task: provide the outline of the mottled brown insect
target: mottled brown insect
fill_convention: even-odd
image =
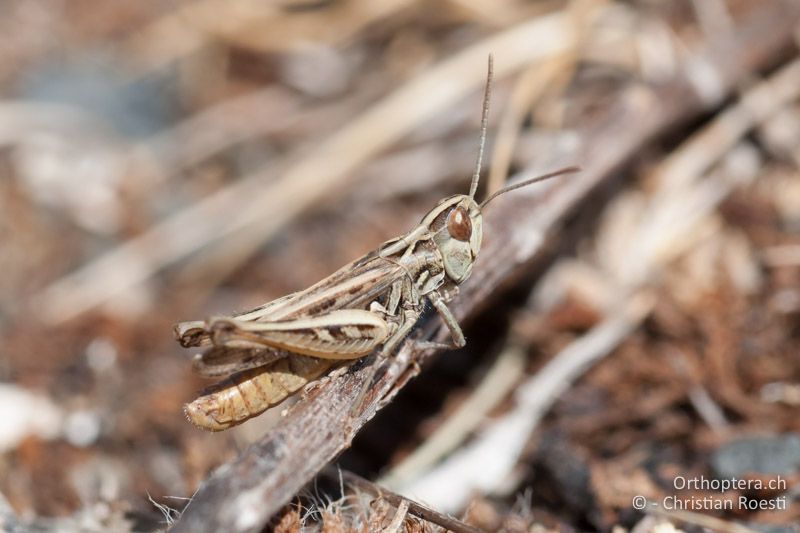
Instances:
[[[189,420],[199,427],[214,431],[223,430],[240,423],[279,403],[341,361],[358,359],[381,347],[382,354],[390,354],[416,324],[426,303],[430,304],[442,318],[452,337],[450,344],[424,343],[428,346],[451,348],[464,346],[466,338],[446,304],[470,275],[482,242],[482,209],[498,195],[554,176],[579,170],[573,166],[506,187],[478,204],[474,198],[478,186],[487,125],[493,63],[490,56],[488,78],[484,98],[480,147],[476,166],[468,195],[455,195],[444,199],[425,215],[419,225],[401,237],[392,240],[307,289],[278,299],[241,314],[180,323],[175,326],[176,337],[184,347],[208,347],[205,352],[195,357],[195,370],[206,376],[231,376],[207,390],[184,408]]]

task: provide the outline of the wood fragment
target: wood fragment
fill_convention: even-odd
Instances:
[[[455,533],[482,533],[480,530],[463,522],[381,487],[350,472],[342,472],[342,477],[347,484],[385,500],[399,509],[407,507],[409,513]]]
[[[401,486],[429,469],[442,458],[464,441],[476,428],[483,424],[487,414],[500,404],[517,383],[524,372],[526,357],[525,351],[516,346],[509,346],[500,353],[475,390],[463,404],[437,428],[435,432],[407,457],[394,467],[377,482],[381,485],[390,488]]]
[[[410,503],[408,499],[403,499],[398,506],[396,513],[389,525],[385,528],[387,533],[395,533],[399,532],[406,518],[406,516],[409,510]]]

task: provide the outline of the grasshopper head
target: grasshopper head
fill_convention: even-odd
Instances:
[[[480,249],[482,240],[482,219],[481,208],[470,195],[456,195],[445,199],[436,206],[427,216],[426,221],[434,232],[433,240],[441,254],[446,275],[456,284],[460,284],[469,277],[475,259]]]
[[[487,80],[483,102],[479,151],[468,195],[455,195],[442,200],[423,220],[423,224],[433,231],[433,240],[442,255],[444,271],[449,279],[456,284],[460,284],[470,276],[474,262],[480,249],[482,241],[482,209],[495,198],[507,192],[559,175],[578,171],[579,167],[569,167],[541,176],[534,177],[512,185],[507,186],[495,192],[479,204],[474,200],[478,186],[486,137],[493,70],[493,59],[490,54],[489,59]]]
[[[567,167],[551,173],[529,179],[503,188],[491,195],[479,204],[473,198],[478,179],[473,179],[473,185],[469,195],[454,195],[443,200],[422,220],[433,232],[433,241],[441,253],[445,273],[452,282],[459,284],[466,280],[471,273],[473,264],[480,250],[482,242],[482,210],[492,200],[504,193],[557,176],[578,171],[579,167]]]

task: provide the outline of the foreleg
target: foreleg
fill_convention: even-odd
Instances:
[[[466,344],[466,340],[462,330],[454,316],[447,306],[443,297],[439,292],[433,291],[426,296],[445,324],[451,335],[451,343],[446,343],[427,341],[421,341],[417,343],[417,346],[424,349],[444,349],[448,350],[460,348]]]

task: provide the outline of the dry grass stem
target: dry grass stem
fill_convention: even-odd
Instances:
[[[460,445],[472,432],[483,424],[485,418],[507,395],[517,383],[524,370],[526,354],[516,346],[510,346],[503,350],[467,400],[430,435],[421,446],[395,466],[376,483],[391,489],[398,488],[429,471],[438,461]]]
[[[51,323],[64,322],[98,305],[144,281],[161,269],[197,250],[222,239],[209,261],[224,260],[227,266],[239,264],[299,213],[341,192],[349,183],[357,167],[425,121],[484,83],[483,71],[474,67],[483,63],[491,52],[502,55],[503,61],[497,65],[496,76],[501,78],[531,63],[565,51],[572,43],[571,27],[563,15],[555,14],[528,21],[471,46],[424,73],[370,108],[321,144],[292,158],[293,162],[275,179],[258,172],[174,215],[144,233],[50,285],[37,298],[37,306],[43,319]],[[530,42],[547,43],[547,46],[530,46]]]
[[[447,515],[441,513],[427,506],[421,504],[390,491],[349,472],[343,472],[344,479],[348,484],[377,497],[385,500],[399,509],[402,506],[407,506],[408,512],[418,517],[455,533],[479,533],[480,530],[461,521]]]

